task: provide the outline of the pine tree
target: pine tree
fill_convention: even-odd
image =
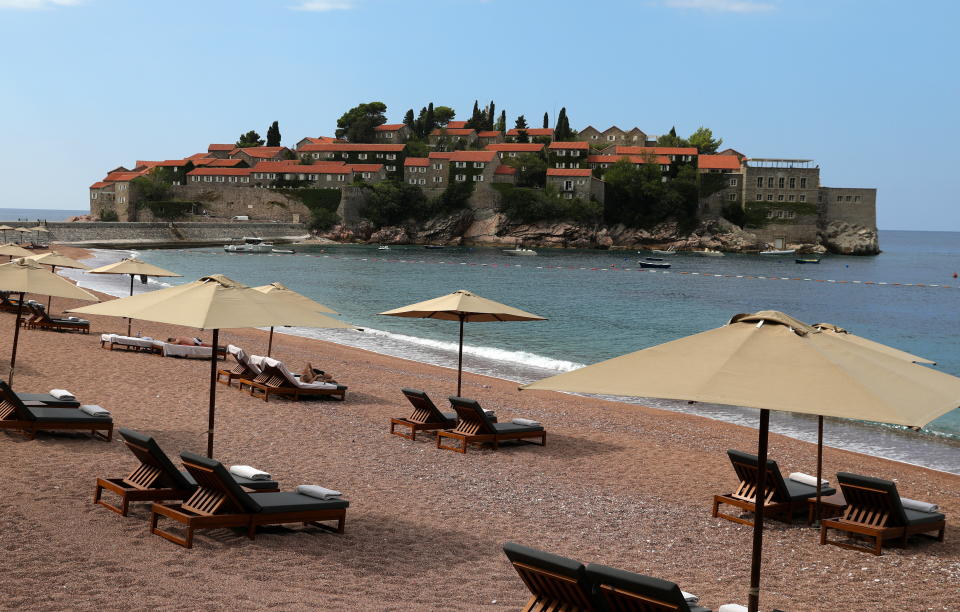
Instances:
[[[281,146],[281,136],[279,128],[278,121],[274,121],[268,128],[266,135],[266,147],[276,147]]]
[[[252,130],[242,135],[236,143],[237,148],[259,147],[264,145],[264,141],[256,131]]]
[[[411,107],[406,113],[403,120],[403,124],[410,128],[411,130],[415,132],[416,123],[413,109]]]
[[[545,129],[549,129],[549,123],[548,114],[549,113],[545,112],[543,118],[543,123],[542,127]]]
[[[518,136],[516,137],[516,141],[522,143],[526,143],[530,141],[527,134],[528,125],[525,119],[524,115],[519,115],[515,123],[515,127],[518,131]]]

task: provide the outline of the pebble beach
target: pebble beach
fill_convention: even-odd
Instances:
[[[297,372],[309,361],[349,387],[345,402],[264,400],[218,384],[214,457],[225,464],[248,464],[270,472],[283,491],[309,483],[340,490],[349,501],[344,535],[296,525],[260,528],[254,541],[231,529],[199,531],[190,551],[149,533],[149,504],[136,504],[125,518],[92,503],[95,478],[126,476],[138,463],[116,434],[109,444],[81,433],[41,433],[32,441],[14,431],[0,430],[0,465],[4,465],[4,494],[0,499],[0,538],[6,575],[0,609],[71,610],[140,609],[517,610],[530,595],[500,549],[511,540],[582,561],[596,562],[673,581],[715,610],[723,603],[747,603],[752,528],[709,516],[713,495],[733,491],[737,482],[725,452],[729,447],[755,453],[756,430],[698,416],[548,392],[518,391],[515,383],[465,372],[463,391],[506,422],[517,416],[543,422],[548,445],[504,444],[498,449],[471,447],[466,455],[438,449],[429,431],[410,441],[389,435],[389,418],[411,413],[401,387],[424,389],[442,410],[456,388],[456,371],[306,338],[278,335],[273,354]],[[826,478],[843,470],[895,480],[903,496],[937,503],[948,518],[945,542],[913,536],[908,547],[887,546],[880,557],[819,544],[819,529],[769,520],[764,535],[761,610],[960,610],[960,476],[827,447],[823,452]],[[115,424],[152,435],[172,459],[182,450],[205,453],[209,362],[101,349],[99,334],[126,331],[124,320],[93,316],[90,335],[21,329],[14,388],[21,393],[67,388],[83,403],[99,404],[112,412]],[[816,445],[772,434],[769,453],[785,473],[815,471]],[[220,340],[259,355],[266,351],[267,333],[260,330],[222,330]],[[0,312],[0,375],[6,377],[15,315]],[[211,335],[193,329],[137,321],[134,329],[153,337]],[[53,312],[83,304],[54,297]],[[57,247],[75,258],[82,250]]]

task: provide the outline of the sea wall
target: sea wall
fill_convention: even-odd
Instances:
[[[41,235],[41,241],[93,247],[106,247],[110,248],[195,246],[221,244],[243,236],[256,236],[280,242],[306,238],[309,232],[305,224],[248,222],[237,221],[224,223],[194,222],[179,223],[175,222],[67,222],[46,224],[49,233]],[[13,233],[8,231],[8,239],[13,239]],[[29,234],[31,239],[37,235]]]

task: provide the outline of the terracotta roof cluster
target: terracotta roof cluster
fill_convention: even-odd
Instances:
[[[280,161],[267,161],[259,162],[255,167],[257,172],[287,172],[294,168],[306,167],[297,160],[282,160]],[[345,162],[326,162],[341,165]]]
[[[501,131],[493,130],[491,131],[478,131],[478,137],[483,138],[495,138],[502,135]]]
[[[401,144],[373,144],[332,142],[328,143],[304,145],[300,150],[302,152],[390,152],[399,153],[403,151],[405,145]]]
[[[111,185],[111,183],[103,181],[99,181],[89,186],[91,187],[88,188],[93,189],[99,189]]]
[[[428,152],[428,159],[449,159],[453,154],[453,152]]]
[[[404,167],[412,167],[429,166],[430,164],[429,158],[407,157],[404,162]]]
[[[384,124],[374,128],[374,131],[379,132],[388,132],[397,131],[403,128],[405,124]]]
[[[548,168],[546,172],[547,176],[574,177],[586,177],[591,176],[592,172],[590,169],[572,169]]]
[[[450,153],[448,159],[452,162],[490,162],[496,159],[496,151],[455,151]]]
[[[562,142],[556,141],[550,143],[547,148],[551,150],[557,150],[561,149],[566,150],[570,149],[585,150],[589,150],[589,144],[584,141]]]
[[[320,136],[322,137],[307,137],[301,140],[306,140],[310,144],[322,144],[336,142],[343,142],[333,137]]]
[[[536,143],[494,143],[486,145],[485,149],[489,151],[506,152],[539,152],[544,149],[544,145]]]
[[[618,145],[614,147],[614,153],[618,155],[644,155],[648,154],[657,155],[698,155],[698,150],[694,147],[651,147],[629,146]]]
[[[187,173],[187,176],[248,176],[255,170],[252,168],[218,168],[200,167],[202,168],[197,168]]]
[[[234,144],[210,144],[208,147],[208,152],[219,151],[226,151],[228,152],[234,150],[237,146]]]
[[[114,171],[109,173],[103,180],[107,182],[120,182],[129,181],[133,179],[145,175],[148,169],[144,169],[139,171]]]
[[[286,147],[248,147],[244,148],[235,148],[231,151],[231,155],[235,155],[242,151],[251,157],[261,159],[268,159],[276,156],[280,154],[280,152],[286,149]]]
[[[506,164],[501,164],[495,170],[494,174],[499,175],[514,175],[518,172],[516,168]]]
[[[384,170],[384,164],[377,164],[352,164],[348,166],[351,170],[359,172],[378,172]]]
[[[238,167],[245,163],[242,159],[205,158],[188,160],[194,164],[195,167]]]
[[[459,136],[467,136],[475,133],[475,130],[468,128],[436,128],[430,134],[434,136],[446,135]]]
[[[448,121],[446,128],[458,129],[465,128],[468,121]]]
[[[738,170],[742,167],[740,159],[737,155],[729,154],[721,154],[719,155],[700,155],[698,159],[698,168],[703,169]]]
[[[527,136],[533,137],[536,136],[547,136],[552,137],[554,134],[554,129],[550,128],[529,128],[522,130],[515,128],[507,131],[506,136],[520,136],[521,132],[525,132]]]

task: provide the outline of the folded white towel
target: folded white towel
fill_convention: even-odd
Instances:
[[[341,492],[329,489],[316,485],[300,485],[295,488],[297,493],[324,500],[339,498],[342,494]]]
[[[816,488],[816,477],[808,474],[796,472],[789,474],[788,478],[793,481],[803,483]],[[822,487],[829,487],[829,481],[825,479],[821,479]]]
[[[937,504],[930,503],[901,497],[901,503],[904,508],[925,512],[938,512],[939,508]]]
[[[681,593],[687,603],[695,604],[699,601],[699,597],[693,594],[683,591]]]
[[[57,399],[62,400],[75,400],[76,398],[72,393],[64,389],[50,389],[49,394]]]
[[[228,344],[226,348],[227,352],[236,356],[241,352],[241,349],[232,344]]]
[[[534,420],[522,418],[512,418],[512,423],[524,426],[528,426],[533,427],[541,426],[540,422]]]
[[[66,318],[71,321],[80,321],[79,317],[71,316],[70,316]]]
[[[253,480],[271,480],[271,474],[247,465],[234,465],[229,468],[229,472],[232,474]]]
[[[738,604],[725,604],[721,605],[717,612],[748,612],[748,607]]]
[[[92,416],[101,416],[105,417],[110,416],[111,412],[107,410],[98,405],[81,405],[78,409]]]
[[[101,342],[112,342],[113,338],[115,337],[115,334],[101,334]]]

